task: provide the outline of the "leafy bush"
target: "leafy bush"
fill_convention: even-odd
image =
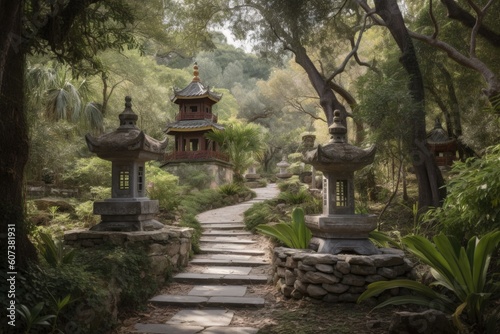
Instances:
[[[378,308],[389,305],[414,304],[446,311],[453,315],[454,323],[460,331],[464,329],[460,317],[465,310],[467,322],[481,331],[488,327],[485,315],[492,298],[499,290],[499,284],[488,280],[487,274],[492,254],[500,242],[500,230],[485,235],[480,239],[472,237],[467,244],[466,248],[460,245],[457,241],[442,234],[434,237],[434,244],[425,238],[415,235],[404,237],[402,241],[409,251],[424,263],[431,267],[431,273],[436,281],[430,285],[445,288],[445,294],[419,282],[408,280],[383,281],[370,284],[365,292],[359,297],[358,302],[379,294],[386,290],[396,288],[406,288],[414,291],[416,295],[410,295],[393,297],[375,306]],[[450,298],[448,294],[452,294],[455,298]]]
[[[238,194],[242,191],[243,187],[241,184],[235,183],[229,183],[227,184],[221,185],[218,189],[218,191],[227,196],[237,195]]]
[[[137,246],[129,248],[107,246],[91,250],[93,251],[78,252],[78,262],[82,264],[88,272],[93,273],[105,281],[115,285],[115,288],[120,290],[120,301],[119,306],[125,308],[140,304],[146,301],[157,290],[158,285],[155,279],[151,274],[151,261],[146,252],[143,248]]]
[[[282,215],[279,211],[275,210],[276,203],[272,200],[265,201],[253,204],[249,209],[244,212],[244,223],[247,229],[254,232],[255,228],[261,224],[266,224],[273,221],[276,222],[282,219]]]
[[[111,162],[101,159],[96,156],[89,158],[82,158],[75,161],[72,165],[67,167],[62,177],[65,183],[73,186],[82,188],[84,190],[88,190],[93,186],[98,186],[111,187]]]
[[[260,225],[256,227],[257,231],[262,234],[273,237],[290,248],[303,249],[307,248],[312,237],[312,232],[305,226],[304,211],[300,208],[295,208],[292,213],[292,219],[291,223],[286,223],[282,222],[274,225]]]
[[[180,222],[180,226],[192,228],[193,229],[193,233],[191,241],[192,245],[192,249],[194,253],[200,253],[199,241],[202,235],[202,227],[199,221],[198,221],[194,215],[190,214],[187,214],[182,217]]]
[[[96,201],[101,200],[108,199],[106,198],[111,198],[111,187],[94,186],[90,186],[90,193],[92,200]]]
[[[180,202],[179,190],[177,177],[163,170],[156,166],[150,165],[146,168],[147,191],[148,195],[151,199],[158,199],[160,208],[169,211],[173,211],[176,209]]]
[[[99,217],[93,213],[93,206],[94,202],[92,201],[86,201],[79,204],[75,207],[75,212],[78,218],[81,222],[83,222],[86,227],[92,226],[98,223],[99,221]]]
[[[470,158],[463,162],[456,162],[452,168],[453,177],[447,184],[448,194],[441,208],[437,208],[429,212],[425,219],[435,219],[442,224],[444,231],[460,238],[468,238],[472,235],[482,235],[492,230],[500,228],[500,170],[499,166],[500,156],[500,144],[487,149],[485,154],[481,159]]]
[[[190,189],[196,189],[200,190],[209,188],[212,181],[213,181],[213,177],[209,174],[204,166],[195,165],[189,164],[180,164],[175,173],[178,176],[180,185],[185,186]]]

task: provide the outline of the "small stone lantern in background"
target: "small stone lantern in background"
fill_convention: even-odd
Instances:
[[[279,167],[279,173],[276,174],[276,178],[277,177],[281,179],[287,179],[294,175],[287,170],[290,165],[287,160],[286,155],[283,155],[282,159],[283,160],[278,163],[277,162],[277,167]]]
[[[127,96],[124,110],[119,116],[120,126],[114,131],[95,138],[87,134],[86,139],[89,150],[102,159],[112,161],[112,198],[94,202],[94,214],[101,214],[101,222],[90,230],[105,231],[139,231],[160,229],[164,226],[153,218],[159,212],[159,204],[157,200],[150,200],[146,195],[145,162],[161,158],[167,145],[167,140],[160,142],[148,136],[142,131],[137,128],[136,123],[138,117],[131,108],[131,98]]]
[[[329,253],[333,254],[344,253],[353,253],[363,255],[378,254],[378,249],[368,240],[369,234],[376,226],[376,215],[355,214],[354,181],[354,172],[372,163],[375,155],[375,146],[365,150],[349,144],[346,137],[347,129],[342,123],[338,109],[334,113],[333,124],[328,128],[332,139],[324,145],[320,145],[315,149],[304,154],[304,161],[310,164],[323,173],[323,215],[306,215],[306,224],[311,230],[313,235],[311,246],[321,253]]]

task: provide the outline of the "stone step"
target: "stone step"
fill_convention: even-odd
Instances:
[[[218,247],[218,248],[203,246],[200,246],[200,253],[205,254],[228,254],[249,255],[265,255],[266,253],[267,252],[261,250],[247,249],[236,249],[222,248]]]
[[[214,223],[207,223],[202,225],[203,229],[209,229],[228,230],[241,230],[245,229],[246,225],[241,223],[226,224]]]
[[[248,231],[236,230],[207,230],[202,232],[202,236],[250,236],[253,234],[252,233]]]
[[[173,279],[174,282],[188,284],[203,284],[207,285],[212,284],[230,284],[234,285],[249,284],[266,284],[268,280],[268,275],[249,275],[227,274],[214,274],[192,273],[179,273],[174,276]]]
[[[257,243],[257,241],[235,237],[219,237],[214,236],[210,237],[201,237],[199,241],[201,242],[212,243],[224,243],[243,244],[253,244]]]
[[[190,264],[199,265],[206,265],[229,266],[245,266],[254,267],[271,264],[264,260],[257,259],[243,260],[234,259],[234,260],[217,259],[199,258],[195,258],[189,262]]]
[[[247,297],[225,296],[202,296],[168,295],[161,295],[153,297],[149,300],[150,302],[160,306],[177,306],[181,307],[192,306],[217,307],[263,307],[265,303],[264,299],[259,297]]]
[[[216,220],[210,221],[211,220],[207,221],[200,221],[200,224],[203,226],[209,224],[242,224],[243,222],[242,220],[224,221],[220,221]]]
[[[165,334],[255,334],[258,332],[258,328],[244,327],[216,326],[207,327],[201,326],[184,325],[164,324],[145,324],[139,323],[135,325],[135,329],[137,333]]]

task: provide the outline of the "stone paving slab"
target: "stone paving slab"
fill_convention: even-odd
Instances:
[[[209,274],[187,273],[181,273],[174,276],[173,279],[174,281],[179,283],[194,284],[203,284],[207,285],[212,284],[263,284],[267,283],[268,279],[267,275],[236,275],[228,274],[230,275],[218,274]]]
[[[221,309],[206,310],[192,309],[188,309],[186,310],[181,310],[170,319],[166,324],[183,324],[193,326],[228,326],[230,323],[234,315],[234,312]]]
[[[203,253],[216,253],[221,254],[242,255],[266,255],[265,251],[261,250],[247,249],[233,249],[219,248],[215,248],[204,246],[200,246],[200,252]]]
[[[235,307],[241,307],[260,306],[264,306],[265,302],[264,298],[256,297],[230,297],[220,296],[218,297],[211,297],[208,301],[208,305],[211,306]]]
[[[258,328],[244,327],[209,327],[199,334],[255,334],[258,332]]]
[[[270,263],[263,260],[234,260],[212,259],[206,259],[200,258],[198,259],[194,259],[190,261],[191,264],[200,265],[206,265],[229,266],[234,266],[232,265],[241,266],[255,267],[265,265],[271,264]]]
[[[244,224],[227,224],[211,223],[207,223],[201,226],[205,229],[211,229],[228,230],[243,229],[247,226]]]
[[[207,224],[239,224],[243,222],[243,221],[239,219],[231,220],[223,220],[217,219],[219,220],[207,221],[200,221],[200,224],[203,226]]]
[[[250,247],[248,245],[242,244],[237,244],[227,243],[223,244],[205,243],[207,244],[202,243],[201,245],[200,243],[200,247],[208,248],[225,249],[242,250],[247,249]]]
[[[202,236],[250,236],[253,234],[252,233],[248,231],[236,230],[210,230],[208,231],[206,230],[202,232]]]
[[[217,266],[212,266],[205,268],[202,272],[206,274],[229,274],[248,275],[252,269],[249,267],[225,266],[223,266],[219,267]]]
[[[149,301],[156,304],[170,305],[175,304],[175,305],[194,306],[201,304],[207,303],[209,298],[205,297],[197,296],[173,295],[170,295],[164,294],[166,295],[159,295],[152,298]]]
[[[245,244],[255,244],[258,242],[257,241],[246,239],[234,237],[219,237],[215,236],[211,237],[206,236],[208,237],[201,237],[199,241],[201,242],[214,243],[224,243]]]
[[[241,297],[245,295],[247,287],[242,285],[225,286],[217,285],[200,285],[192,288],[192,290],[187,294],[190,296],[214,296]]]
[[[247,255],[227,254],[207,254],[203,255],[204,254],[195,257],[197,258],[201,258],[202,256],[210,259],[229,260],[227,261],[234,260],[248,260],[252,259],[252,255]]]
[[[135,325],[136,332],[141,333],[169,334],[196,334],[201,332],[205,328],[201,326],[172,325],[174,324],[145,324],[139,323]],[[222,334],[223,332],[219,332]]]

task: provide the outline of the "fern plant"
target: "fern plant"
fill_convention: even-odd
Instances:
[[[413,304],[445,310],[452,314],[452,318],[455,325],[461,331],[464,327],[459,318],[464,311],[469,322],[480,328],[486,328],[485,317],[487,307],[493,297],[499,290],[498,284],[488,280],[487,274],[491,258],[493,253],[500,242],[500,231],[492,231],[481,238],[473,237],[469,240],[465,248],[454,239],[441,234],[433,238],[434,243],[420,236],[415,235],[404,237],[402,241],[408,250],[423,262],[431,267],[431,273],[436,281],[427,286],[419,282],[408,280],[400,280],[377,282],[370,284],[365,292],[359,297],[358,302],[379,294],[386,290],[398,287],[413,290],[416,294],[393,297],[379,304],[376,308],[390,305]],[[431,287],[436,286],[443,287],[446,292],[441,293]],[[448,297],[451,293],[455,298]]]
[[[308,247],[310,239],[312,238],[312,234],[305,224],[305,216],[303,208],[296,207],[292,213],[292,223],[287,223],[283,222],[273,225],[260,225],[256,227],[257,231],[262,234],[273,237],[277,239],[288,247],[299,249],[304,249]]]

